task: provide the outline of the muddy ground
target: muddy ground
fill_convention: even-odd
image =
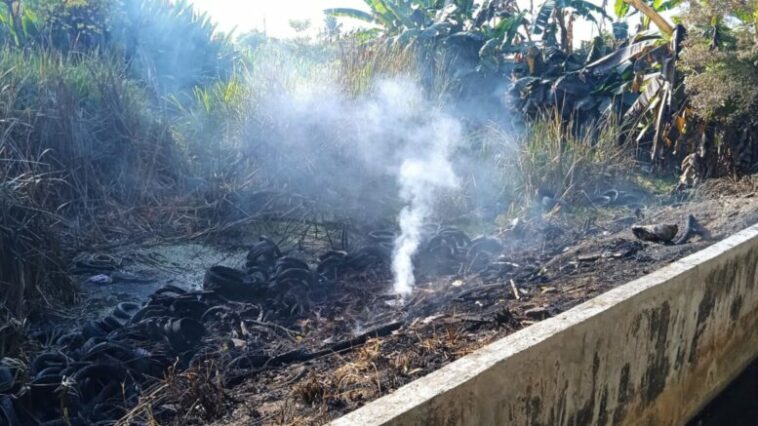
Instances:
[[[170,372],[162,381],[144,392],[143,403],[131,412],[132,418],[149,419],[151,409],[172,413],[172,424],[321,424],[357,408],[506,335],[564,311],[595,296],[703,248],[758,221],[758,198],[753,181],[713,181],[678,202],[668,197],[647,202],[643,208],[624,206],[579,212],[566,206],[498,232],[505,247],[489,272],[473,274],[460,270],[421,276],[413,297],[402,301],[392,294],[389,274],[375,271],[340,276],[326,300],[311,301],[302,314],[283,316],[259,304],[233,304],[233,308],[243,313],[238,326],[213,328],[204,339],[204,347],[213,349],[213,355],[184,371]],[[97,316],[121,300],[141,301],[166,283],[197,290],[206,268],[218,264],[242,268],[247,247],[245,234],[236,236],[235,243],[224,247],[195,243],[121,247],[108,255],[124,265],[113,282],[92,281],[93,274],[79,273],[88,300],[85,318]],[[712,234],[707,240],[697,235],[679,246],[638,241],[630,231],[633,224],[677,223],[683,229],[686,216],[691,215]],[[267,354],[272,357],[264,365],[238,361],[251,354]],[[323,247],[294,247],[300,257],[312,259]],[[255,320],[244,320],[251,311]]]

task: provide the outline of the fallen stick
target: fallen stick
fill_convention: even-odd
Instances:
[[[266,328],[274,330],[280,335],[287,338],[292,341],[297,341],[293,334],[297,333],[280,325],[270,322],[255,320],[246,320],[250,323],[256,325]]]
[[[517,288],[513,279],[510,279],[510,285],[514,295],[517,300],[520,300],[520,296]]]
[[[502,282],[497,284],[485,285],[478,287],[471,288],[463,291],[454,296],[452,299],[456,300],[468,300],[473,295],[475,295],[475,298],[481,296],[476,293],[483,293],[495,289],[501,288],[503,286]]]
[[[364,344],[368,339],[386,336],[397,330],[403,326],[405,322],[403,321],[396,321],[374,328],[351,339],[333,344],[330,348],[320,352],[327,351],[333,353],[339,352]]]

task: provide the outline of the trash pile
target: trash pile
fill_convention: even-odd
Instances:
[[[350,251],[327,251],[311,263],[284,252],[270,239],[262,238],[251,247],[244,270],[216,265],[207,270],[201,290],[190,291],[169,284],[159,289],[143,304],[121,302],[105,317],[85,324],[75,331],[53,330],[41,337],[45,349],[30,358],[29,362],[6,358],[0,362],[0,424],[79,425],[110,424],[125,417],[138,404],[145,390],[164,379],[167,371],[182,371],[212,359],[225,371],[225,386],[234,386],[261,370],[351,350],[372,338],[389,334],[401,328],[410,315],[401,303],[381,303],[398,299],[389,290],[391,248],[396,236],[392,231],[371,232],[364,247]],[[497,238],[488,237],[471,238],[456,228],[439,227],[431,230],[415,260],[418,276],[491,275],[510,266],[498,257],[504,246]],[[164,404],[150,408],[151,417],[161,423],[176,415],[176,406]],[[363,324],[357,332],[356,323]]]

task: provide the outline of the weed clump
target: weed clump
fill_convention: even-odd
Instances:
[[[543,195],[553,199],[556,204],[587,204],[594,194],[607,190],[613,185],[626,183],[631,177],[634,164],[634,156],[627,144],[620,143],[624,136],[623,128],[614,122],[608,121],[596,123],[578,134],[565,130],[572,125],[563,123],[558,117],[540,119],[532,123],[519,140],[520,151],[516,157],[515,169],[520,178],[515,180],[519,183],[515,191],[526,205],[542,202]]]
[[[32,313],[34,304],[41,301],[43,306],[72,301],[75,288],[66,275],[67,259],[81,246],[104,238],[110,227],[120,220],[105,211],[120,206],[134,207],[155,203],[177,186],[183,166],[166,126],[153,115],[140,88],[124,76],[122,68],[106,58],[93,55],[64,55],[51,50],[33,49],[26,51],[5,48],[0,50],[0,62],[4,83],[0,93],[0,172],[3,181],[0,187],[0,301],[9,313],[22,316]]]

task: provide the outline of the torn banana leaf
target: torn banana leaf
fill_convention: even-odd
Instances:
[[[640,95],[635,102],[626,113],[624,117],[634,117],[639,116],[649,111],[653,105],[654,100],[655,100],[663,87],[665,81],[663,77],[660,73],[655,73],[646,77],[643,85],[643,89]]]
[[[638,57],[652,50],[656,46],[656,41],[652,40],[647,40],[623,47],[600,59],[585,66],[585,69],[595,74],[604,74],[609,72],[628,61],[632,61]]]

